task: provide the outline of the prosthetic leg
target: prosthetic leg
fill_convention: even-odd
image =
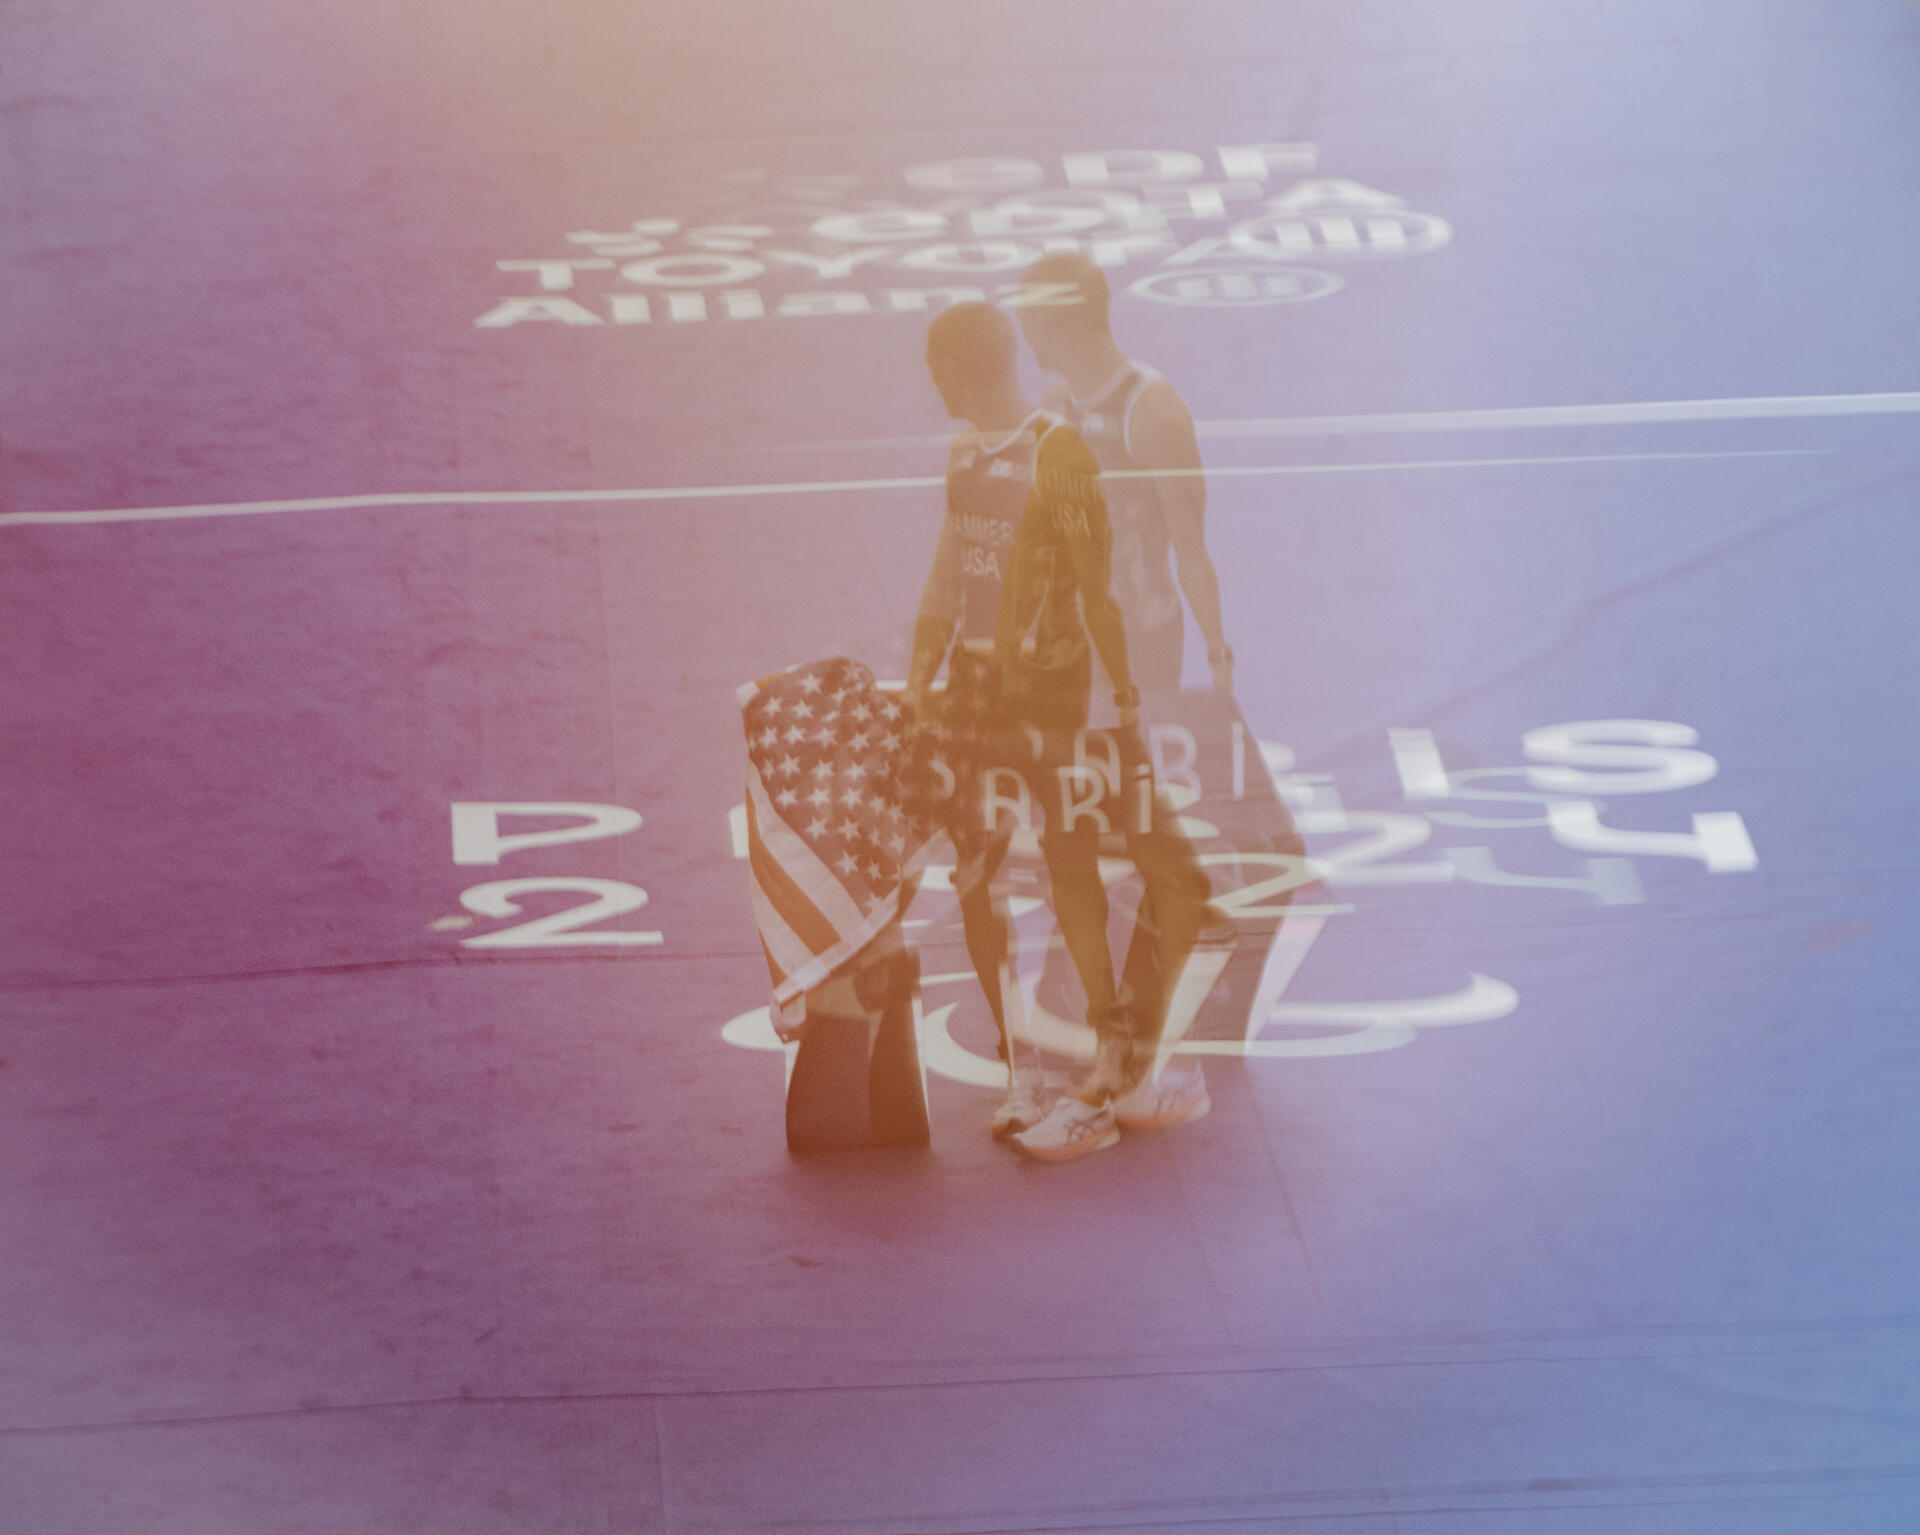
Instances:
[[[786,1137],[790,1153],[884,1146],[927,1146],[930,1136],[924,1074],[918,1046],[919,1012],[918,957],[903,941],[897,922],[858,958],[808,995],[808,1019],[792,1064],[786,1095]]]

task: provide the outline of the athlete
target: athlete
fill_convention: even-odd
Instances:
[[[994,1131],[1038,1159],[1067,1160],[1116,1142],[1115,1103],[1139,1085],[1164,1016],[1163,997],[1124,997],[1115,987],[1106,936],[1107,900],[1098,868],[1099,833],[1115,819],[1089,803],[1083,753],[1095,655],[1113,686],[1122,743],[1136,741],[1138,691],[1131,679],[1124,622],[1110,587],[1111,531],[1095,457],[1071,426],[1027,400],[1018,380],[1013,326],[998,309],[975,302],[946,309],[928,330],[927,363],[949,413],[969,426],[955,437],[948,459],[946,516],[916,622],[907,698],[916,720],[939,721],[961,766],[948,820],[961,864],[956,876],[971,958],[995,1018],[1010,1071],[1010,1092],[994,1116]],[[1005,1016],[1007,929],[987,884],[1011,834],[986,824],[981,779],[998,767],[1019,771],[1047,823],[1041,839],[1056,920],[1081,979],[1097,1041],[1093,1067],[1078,1088],[1041,1116],[1036,1079],[1015,1067]],[[1121,749],[1148,813],[1144,821],[1123,817],[1129,850],[1158,901],[1154,939],[1161,974],[1178,974],[1200,925],[1207,882],[1149,794],[1143,753]],[[943,663],[949,671],[946,697],[935,711],[929,693]]]
[[[1191,413],[1170,383],[1157,371],[1126,356],[1111,331],[1109,286],[1098,265],[1069,251],[1044,257],[1023,274],[1025,285],[1074,296],[1075,303],[1023,305],[1019,311],[1022,331],[1037,361],[1060,380],[1045,399],[1079,434],[1099,460],[1114,532],[1113,585],[1125,622],[1133,679],[1145,689],[1177,689],[1182,678],[1185,630],[1182,593],[1205,643],[1213,687],[1226,700],[1232,696],[1234,657],[1223,631],[1217,573],[1205,543],[1205,480]],[[1210,1104],[1203,1074],[1196,1067],[1156,1075],[1157,1101],[1129,1105],[1138,1125],[1173,1123],[1206,1112]],[[1258,995],[1265,947],[1242,943],[1229,951],[1226,994],[1251,1003]],[[1270,843],[1274,850],[1304,856],[1304,845],[1277,801]],[[1136,990],[1150,986],[1153,952],[1137,944],[1129,952],[1125,975]],[[1054,964],[1042,978],[1042,996],[1058,999],[1067,989],[1065,973]],[[1156,918],[1150,889],[1140,905],[1140,920],[1150,930]],[[1234,945],[1231,927],[1209,935],[1209,944]]]
[[[1124,355],[1111,332],[1109,287],[1099,267],[1076,253],[1045,256],[1024,273],[1025,284],[1071,285],[1078,303],[1026,305],[1019,310],[1022,331],[1036,360],[1062,381],[1046,399],[1091,448],[1100,464],[1114,533],[1113,588],[1123,614],[1134,679],[1143,688],[1178,687],[1181,677],[1185,628],[1180,596],[1183,592],[1205,643],[1214,686],[1231,691],[1233,656],[1223,633],[1217,574],[1204,542],[1205,485],[1192,416],[1164,376]]]

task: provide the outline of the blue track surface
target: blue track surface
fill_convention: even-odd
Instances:
[[[0,889],[0,1529],[22,1535],[826,1531],[1903,1532],[1920,1521],[1920,1130],[1916,1129],[1915,627],[1920,10],[1905,3],[1030,6],[735,5],[67,6],[20,0],[4,16],[6,356],[0,411],[0,762],[10,792]],[[939,518],[945,423],[920,359],[926,320],[959,287],[1001,293],[1074,208],[1104,221],[1054,238],[1110,242],[1118,339],[1172,378],[1197,417],[1239,701],[1329,878],[1297,969],[1248,1059],[1210,1059],[1211,1117],[1065,1168],[1023,1166],[986,1138],[990,1025],[970,985],[934,981],[933,1150],[790,1160],[780,1139],[781,1063],[753,1017],[768,993],[728,814],[742,797],[738,682],[836,652],[896,675]],[[452,805],[562,803],[638,810],[631,832],[456,863]],[[475,887],[523,878],[646,891],[582,942],[473,944],[593,892],[561,883],[496,916]],[[1548,727],[1603,720],[1682,726],[1636,760],[1556,755]],[[1620,777],[1691,751],[1715,770],[1665,790]]]

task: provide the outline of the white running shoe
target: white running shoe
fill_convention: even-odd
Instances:
[[[1031,1069],[1014,1069],[1011,1074],[1008,1092],[993,1113],[990,1123],[993,1139],[1001,1140],[1027,1130],[1040,1123],[1045,1117],[1046,1084],[1042,1072]]]
[[[1114,1117],[1119,1128],[1130,1133],[1168,1129],[1204,1116],[1210,1111],[1211,1103],[1203,1072],[1197,1066],[1179,1070],[1169,1069],[1147,1079],[1113,1102]]]
[[[1038,1125],[1012,1137],[1012,1144],[1025,1154],[1038,1160],[1053,1162],[1069,1161],[1116,1144],[1120,1138],[1111,1102],[1091,1106],[1072,1096],[1062,1098]]]

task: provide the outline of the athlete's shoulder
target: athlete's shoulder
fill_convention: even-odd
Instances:
[[[1138,364],[1138,380],[1129,400],[1129,414],[1136,420],[1153,420],[1192,419],[1184,400],[1172,383],[1155,369]]]
[[[1195,453],[1195,425],[1190,409],[1166,377],[1145,369],[1145,376],[1132,398],[1124,427],[1129,450],[1137,461],[1151,467],[1162,462],[1185,461]]]

